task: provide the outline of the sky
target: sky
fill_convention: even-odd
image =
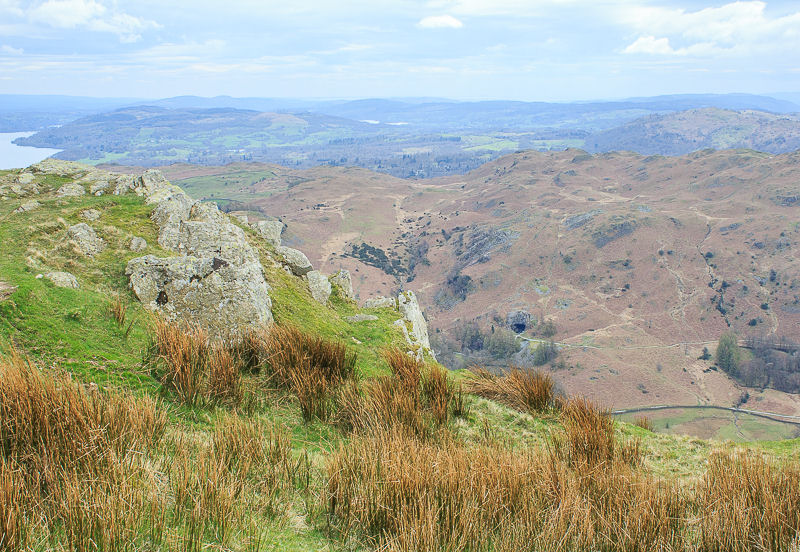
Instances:
[[[81,95],[100,97],[158,98],[180,95],[305,98],[436,97],[459,99],[506,99],[532,101],[569,101],[685,93],[767,93],[800,91],[800,1],[790,0],[720,2],[656,0],[299,0],[142,0],[0,0],[0,93]]]

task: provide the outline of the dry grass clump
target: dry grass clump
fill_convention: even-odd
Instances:
[[[608,411],[599,409],[587,399],[581,398],[572,398],[563,405],[559,417],[563,427],[563,432],[555,436],[553,441],[555,453],[572,467],[578,467],[589,469],[611,464],[615,456],[614,421],[609,415]]]
[[[644,415],[636,416],[633,423],[637,426],[648,431],[652,432],[654,431],[654,427],[651,419]]]
[[[152,342],[147,355],[146,361],[151,367],[164,388],[174,394],[181,403],[191,405],[204,401],[214,404],[220,403],[238,405],[243,397],[241,382],[241,372],[242,362],[237,354],[237,348],[224,340],[211,341],[206,330],[201,327],[155,318],[152,323],[153,331]]]
[[[328,464],[327,500],[329,512],[343,539],[356,539],[383,550],[423,551],[434,550],[508,550],[575,551],[582,550],[631,551],[682,550],[686,536],[683,526],[687,507],[683,492],[621,465],[590,476],[570,468],[566,463],[544,452],[515,451],[496,445],[468,447],[448,439],[437,443],[410,438],[405,432],[390,431],[360,438],[335,452]]]
[[[712,552],[744,552],[752,550],[790,551],[800,535],[800,467],[796,464],[779,467],[756,455],[717,453],[710,458],[708,469],[697,490],[700,516],[699,529],[702,549]]]
[[[109,311],[113,319],[114,319],[118,326],[123,327],[125,324],[127,314],[126,307],[118,295],[114,295],[109,305]]]
[[[372,433],[393,429],[419,437],[429,436],[434,430],[443,426],[455,415],[464,415],[467,409],[460,389],[449,380],[446,370],[438,365],[430,365],[398,349],[387,349],[382,353],[392,371],[391,375],[365,382],[360,388],[355,384],[344,388],[337,397],[337,412],[335,421],[346,429]]]
[[[255,351],[259,359],[265,359],[261,371],[271,384],[277,387],[291,390],[298,398],[304,420],[309,421],[314,418],[327,419],[334,409],[334,393],[347,382],[355,379],[357,355],[349,350],[344,343],[333,341],[304,332],[296,328],[273,326],[270,331],[268,339],[262,342],[260,346],[266,348]]]
[[[145,497],[137,488],[137,482],[145,476],[142,459],[144,454],[158,444],[165,430],[167,418],[155,401],[83,390],[68,379],[46,376],[13,349],[8,357],[0,359],[0,530],[0,546],[10,550],[23,548],[32,535],[41,533],[63,540],[73,550],[112,549],[125,546],[136,531],[143,516]]]
[[[516,367],[512,367],[502,375],[496,375],[483,368],[472,368],[473,376],[465,382],[465,391],[504,404],[522,412],[534,414],[545,412],[556,407],[558,400],[555,383],[551,376],[536,370],[524,370]]]

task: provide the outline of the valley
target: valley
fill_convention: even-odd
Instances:
[[[274,165],[236,164],[223,167],[167,166],[164,173],[189,192],[253,218],[278,218],[285,223],[284,240],[301,248],[326,271],[350,269],[360,301],[413,284],[428,315],[437,352],[453,368],[467,351],[457,338],[465,325],[475,323],[483,333],[511,329],[510,320],[519,312],[526,323],[513,329],[522,339],[543,340],[538,330],[552,321],[561,350],[551,369],[564,388],[618,408],[658,404],[736,405],[744,392],[708,360],[700,360],[704,346],[713,351],[718,336],[729,328],[741,335],[797,336],[800,319],[800,282],[794,252],[798,245],[797,154],[772,155],[747,151],[703,151],[679,157],[644,156],[631,153],[587,154],[579,150],[545,153],[529,151],[503,157],[466,175],[424,180],[399,179],[358,168],[323,167],[297,171]],[[798,396],[766,389],[750,392],[746,407],[794,415],[800,412]],[[524,364],[526,350],[511,356]]]

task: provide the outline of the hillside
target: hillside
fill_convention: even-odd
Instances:
[[[713,352],[719,334],[731,328],[742,337],[761,334],[792,337],[798,330],[796,246],[798,238],[796,153],[774,156],[747,151],[700,152],[679,158],[649,157],[627,153],[592,155],[573,150],[559,153],[526,152],[505,157],[463,177],[427,180],[401,180],[354,168],[320,168],[304,171],[241,164],[219,169],[176,166],[165,169],[181,186],[254,217],[278,217],[286,224],[285,239],[300,246],[324,270],[349,269],[360,299],[397,290],[411,280],[427,313],[438,349],[470,354],[458,339],[466,322],[476,321],[481,331],[489,332],[491,327],[515,329],[525,339],[542,339],[540,324],[553,321],[562,351],[553,374],[570,392],[583,393],[617,408],[654,404],[735,404],[748,391],[748,407],[797,415],[800,404],[796,396],[772,390],[744,390],[713,368],[713,360],[699,360],[705,346]],[[523,326],[514,328],[515,313],[522,313]],[[445,354],[449,365],[459,357]]]
[[[614,128],[597,133],[585,141],[585,148],[593,153],[615,150],[631,150],[642,154],[681,155],[703,149],[749,149],[771,153],[783,153],[800,149],[800,118],[795,114],[782,115],[754,110],[733,111],[715,108],[705,108],[643,117]]]
[[[329,279],[315,272],[299,251],[285,248],[279,222],[245,223],[185,194],[153,170],[131,176],[53,160],[20,171],[3,171],[0,180],[0,392],[0,542],[8,550],[29,550],[44,542],[54,549],[95,549],[372,550],[446,550],[470,545],[484,549],[576,551],[591,548],[612,550],[708,549],[725,543],[788,550],[800,532],[798,441],[737,444],[653,434],[646,420],[619,424],[589,403],[557,395],[547,374],[514,372],[504,377],[441,370],[422,344],[424,321],[410,292],[359,309],[342,272]],[[751,514],[769,503],[776,522]],[[308,239],[302,248],[308,250],[320,240]]]

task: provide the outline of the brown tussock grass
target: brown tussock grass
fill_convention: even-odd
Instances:
[[[199,326],[179,323],[154,317],[152,321],[152,340],[145,362],[150,365],[165,390],[172,392],[181,403],[191,405],[201,403],[239,405],[243,397],[241,373],[243,363],[239,356],[240,348],[237,341],[216,340],[212,342],[206,330]]]
[[[119,327],[124,327],[126,321],[127,311],[126,307],[119,296],[115,295],[112,299],[109,305],[109,312],[112,317],[115,321]]]
[[[702,549],[712,552],[743,552],[753,550],[790,551],[800,535],[800,467],[796,463],[784,466],[778,466],[755,454],[745,454],[715,453],[710,459],[706,474],[698,485],[697,496],[700,511],[699,530]]]
[[[556,407],[558,402],[555,383],[551,376],[536,370],[524,370],[520,368],[512,367],[502,375],[497,375],[478,367],[471,369],[473,375],[465,383],[465,391],[506,405],[519,411],[534,414],[546,412]]]
[[[259,359],[265,359],[262,373],[269,383],[279,388],[290,390],[297,396],[304,420],[309,421],[315,418],[326,420],[334,409],[334,395],[345,383],[355,379],[357,355],[349,350],[344,343],[333,341],[304,332],[294,327],[272,326],[268,339],[261,341],[266,350],[259,350],[257,354]]]
[[[543,451],[516,451],[493,445],[468,447],[451,439],[434,443],[413,438],[402,432],[390,431],[357,439],[336,451],[327,465],[327,504],[336,528],[344,540],[351,538],[382,550],[541,550],[545,551],[592,550],[638,551],[683,549],[686,533],[681,526],[685,516],[686,503],[683,491],[620,465],[589,477]]]
[[[633,423],[637,426],[648,431],[652,432],[654,431],[654,427],[651,419],[644,415],[636,416]]]

